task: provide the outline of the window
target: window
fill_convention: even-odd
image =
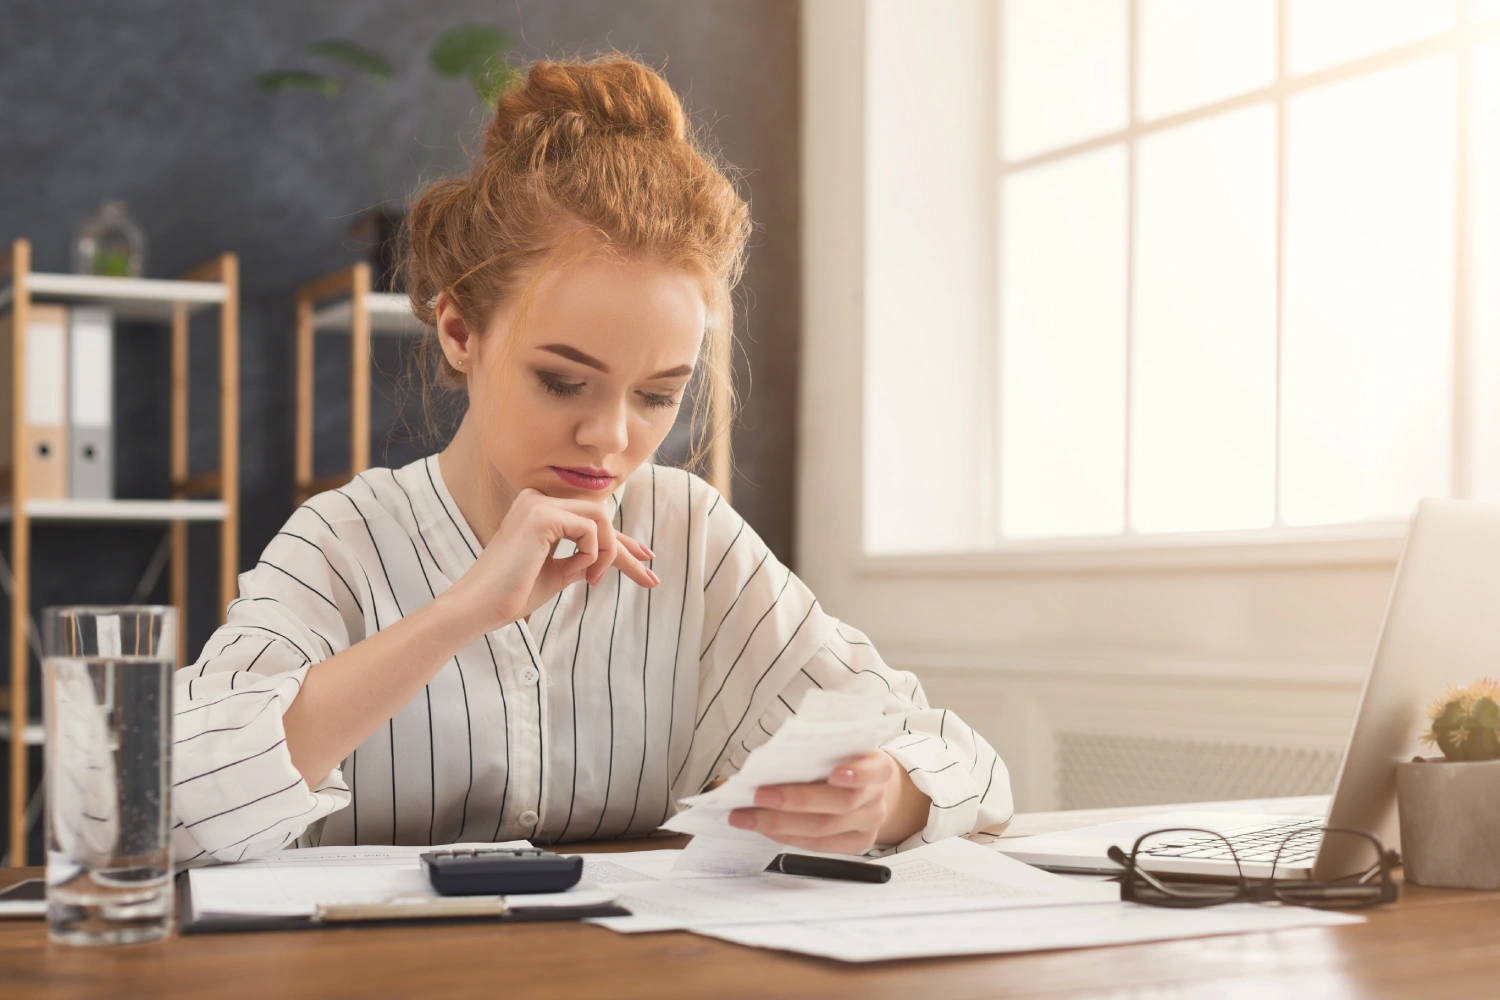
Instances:
[[[962,548],[1040,539],[1262,531],[1404,519],[1420,496],[1441,495],[1500,500],[1500,0],[1004,0],[996,18],[994,130],[993,349],[978,376],[970,418],[994,431],[969,437],[993,472],[975,478],[981,531],[957,532],[940,547]],[[866,444],[866,550],[891,552],[934,547],[902,526],[911,516],[869,516],[877,440]]]

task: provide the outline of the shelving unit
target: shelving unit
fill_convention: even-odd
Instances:
[[[31,303],[36,300],[103,305],[119,320],[168,322],[171,328],[170,421],[170,500],[104,500],[26,499],[25,427],[25,379],[17,378],[11,390],[14,468],[5,472],[0,490],[9,500],[0,507],[0,519],[11,522],[11,632],[9,689],[2,693],[9,709],[10,776],[10,864],[26,864],[26,797],[29,786],[26,747],[37,735],[36,723],[28,718],[28,678],[30,635],[30,522],[165,523],[171,530],[170,594],[179,616],[178,663],[185,662],[187,635],[187,526],[193,521],[217,521],[220,525],[219,614],[237,592],[239,497],[239,288],[237,256],[229,253],[212,259],[174,280],[105,277],[32,272],[30,242],[19,238],[0,257],[0,308],[13,311],[11,372],[25,373],[25,332]],[[193,312],[217,309],[219,320],[220,362],[220,460],[218,470],[188,475],[189,318]]]
[[[326,275],[299,288],[296,303],[297,328],[294,503],[301,503],[314,494],[342,486],[370,464],[370,345],[372,336],[421,336],[425,327],[414,317],[407,294],[371,291],[371,268],[364,262]],[[314,351],[316,334],[331,332],[350,334],[351,413],[350,428],[350,466],[349,471],[313,478]],[[731,485],[731,446],[727,427],[727,398],[719,398],[710,407],[714,446],[709,453],[708,481],[728,499]],[[728,385],[728,371],[721,384]]]
[[[406,294],[376,292],[371,290],[371,269],[367,263],[359,263],[314,280],[298,289],[296,303],[297,326],[294,501],[299,504],[314,494],[342,486],[370,465],[370,342],[372,333],[397,337],[420,335],[424,328],[412,313]],[[350,426],[350,466],[347,472],[313,478],[314,355],[316,334],[327,332],[350,334],[351,415]]]

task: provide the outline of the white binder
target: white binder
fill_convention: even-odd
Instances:
[[[111,314],[106,309],[74,306],[71,310],[69,333],[69,496],[81,499],[111,499],[114,495],[113,379],[113,339]]]

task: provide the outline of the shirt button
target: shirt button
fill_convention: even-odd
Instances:
[[[534,684],[539,680],[539,674],[537,670],[531,667],[527,667],[521,671],[520,677],[522,682],[529,685]]]
[[[525,826],[531,826],[536,824],[539,818],[538,813],[533,810],[525,810],[518,818],[519,824]]]

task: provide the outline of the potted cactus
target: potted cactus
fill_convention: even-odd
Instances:
[[[1397,765],[1397,792],[1405,876],[1414,883],[1430,886],[1500,889],[1500,684],[1486,679],[1466,687],[1453,689],[1430,705],[1431,725],[1423,739],[1443,751],[1440,758],[1418,758]]]

